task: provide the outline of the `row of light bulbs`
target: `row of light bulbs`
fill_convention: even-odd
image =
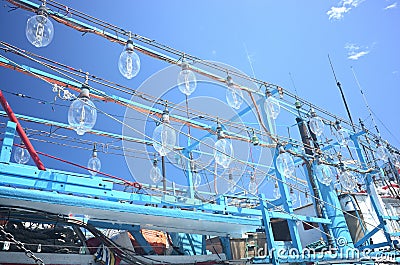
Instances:
[[[37,14],[28,19],[26,27],[26,36],[29,42],[36,47],[46,47],[52,41],[54,34],[54,28],[52,22],[48,18],[48,11],[46,7],[46,1],[44,0],[36,12]],[[120,72],[126,79],[131,79],[137,75],[140,70],[140,57],[135,53],[131,33],[124,48],[119,57],[118,66]],[[179,90],[184,94],[188,96],[192,94],[195,90],[197,85],[196,75],[190,68],[189,64],[183,56],[181,66],[181,70],[178,75],[177,82]],[[235,87],[232,77],[228,75],[226,79],[227,90],[226,91],[226,98],[228,105],[235,109],[239,109],[243,102],[243,94],[242,90]],[[269,94],[265,103],[265,110],[275,119],[280,111],[279,103]],[[77,133],[81,135],[90,128],[91,124],[81,124],[78,125]],[[81,94],[79,98],[88,98],[88,95],[83,96]],[[88,100],[84,100],[90,104]]]
[[[26,36],[30,43],[37,47],[45,47],[52,41],[54,34],[54,28],[52,23],[48,18],[48,11],[46,7],[46,1],[44,0],[38,9],[37,14],[28,19],[26,29]],[[80,135],[92,129],[96,121],[96,113],[93,102],[90,101],[88,90],[82,87],[82,91],[78,98],[82,103],[73,103],[70,108],[69,123],[76,131]],[[134,47],[131,34],[130,35],[123,50],[120,55],[118,63],[119,70],[122,75],[128,79],[135,77],[138,73],[140,69],[140,58],[134,51]],[[182,68],[178,75],[177,81],[179,90],[187,96],[191,95],[195,90],[197,85],[196,76],[190,68],[189,64],[183,56],[181,66]],[[226,79],[227,90],[226,91],[226,98],[228,105],[235,109],[239,109],[243,102],[243,95],[242,90],[235,87],[232,77],[228,75]],[[280,111],[280,104],[267,89],[264,108],[269,118],[276,119]],[[314,111],[311,112],[310,127],[311,131],[318,137],[322,134],[324,126],[322,119],[316,115]],[[338,143],[342,145],[347,145],[348,134],[345,129],[338,128],[337,133]]]
[[[68,116],[68,122],[77,133],[78,135],[82,135],[93,128],[95,124],[97,116],[97,112],[95,107],[89,96],[89,88],[86,83],[82,87],[81,92],[77,99],[73,101],[69,109]],[[54,28],[52,23],[48,18],[48,11],[46,7],[46,1],[43,1],[41,6],[37,9],[37,14],[28,19],[26,29],[26,36],[29,42],[37,47],[45,47],[52,41],[54,34]],[[168,110],[165,110],[162,116],[162,121],[160,125],[156,127],[153,133],[153,146],[160,155],[164,156],[171,152],[175,146],[176,140],[176,134],[169,122],[169,115]],[[131,79],[137,75],[140,70],[140,57],[135,53],[132,39],[130,35],[123,50],[119,56],[118,65],[120,73],[127,79]],[[233,149],[232,144],[229,139],[224,138],[221,128],[217,128],[218,139],[214,146],[214,156],[216,163],[225,168],[229,168],[233,155]],[[188,62],[182,57],[181,70],[178,75],[177,82],[179,90],[184,94],[189,96],[195,91],[197,84],[195,73],[191,70]],[[234,109],[239,109],[243,102],[243,94],[242,90],[235,87],[232,77],[228,75],[226,79],[226,98],[228,105]],[[264,105],[264,109],[269,118],[275,119],[279,116],[280,108],[279,101],[275,98],[267,90]],[[281,153],[277,158],[277,168],[280,173],[286,175],[291,175],[294,171],[293,159],[286,153]],[[309,125],[312,132],[318,137],[323,133],[324,127],[324,122],[312,109]],[[329,166],[321,164],[316,168],[317,176],[321,183],[329,185],[332,173]],[[348,142],[349,136],[346,130],[337,124],[336,136],[340,145],[345,146]],[[355,187],[352,185],[354,177],[350,176],[348,172],[342,172],[341,177],[343,187],[350,190]],[[89,162],[88,167],[98,171],[102,165],[97,157],[97,151],[94,150],[91,158]],[[155,159],[151,173],[151,178],[155,183],[161,180],[161,175]],[[26,163],[26,158],[30,155],[25,153],[26,149],[20,148],[19,152],[15,152],[17,162]],[[387,156],[386,152],[383,146],[378,146],[377,154],[383,159]],[[250,180],[249,188],[252,192],[255,181]],[[96,174],[93,170],[90,174]],[[198,182],[198,175],[195,182]]]

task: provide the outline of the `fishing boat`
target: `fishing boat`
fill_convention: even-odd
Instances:
[[[205,264],[398,264],[400,260],[400,192],[399,174],[400,164],[400,150],[360,124],[335,115],[280,86],[251,77],[224,64],[203,60],[141,36],[54,1],[7,0],[11,5],[36,14],[27,21],[27,38],[35,47],[45,47],[52,41],[54,31],[51,20],[81,32],[93,34],[125,46],[119,60],[119,70],[128,80],[136,76],[140,68],[137,52],[171,64],[134,89],[128,87],[5,42],[0,42],[0,66],[13,73],[45,83],[58,100],[69,103],[68,123],[15,112],[16,107],[8,102],[6,91],[0,91],[1,115],[0,192],[0,265],[30,264]],[[101,171],[100,157],[106,154],[121,155],[133,176],[121,176]],[[123,133],[95,129],[96,119],[100,114],[120,124]],[[64,157],[63,148],[71,148],[76,156],[83,150],[92,153],[86,167]],[[99,106],[108,103],[125,109],[124,121],[119,120]],[[281,120],[293,122],[288,137],[276,126]],[[200,83],[206,94],[217,93],[212,99],[203,95],[190,98]],[[33,97],[14,91],[7,91],[24,103]],[[58,168],[48,168],[43,159],[57,161],[63,165]],[[39,142],[53,146],[47,151],[40,150]],[[120,164],[115,164],[116,173]]]

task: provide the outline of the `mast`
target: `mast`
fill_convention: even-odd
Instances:
[[[338,87],[342,97],[343,102],[347,112],[347,114],[351,123],[352,128],[355,133],[355,129],[351,114],[345,97],[341,84],[337,79],[332,63],[330,57],[328,53],[328,57],[330,64],[335,80],[337,87]]]

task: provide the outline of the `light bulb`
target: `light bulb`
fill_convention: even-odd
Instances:
[[[200,186],[201,182],[201,177],[199,173],[197,172],[193,172],[192,178],[194,190],[195,189],[198,190],[196,189]]]
[[[323,132],[324,128],[324,124],[322,119],[316,115],[315,111],[312,108],[311,110],[311,117],[309,121],[309,125],[310,129],[316,136],[320,136]]]
[[[267,97],[264,103],[264,108],[267,115],[269,117],[275,120],[278,116],[280,112],[280,104],[278,100],[271,96],[267,96]]]
[[[88,170],[91,175],[94,176],[98,173],[96,171],[99,171],[100,171],[101,167],[101,162],[99,158],[97,156],[97,152],[95,148],[93,151],[92,157],[88,160],[88,164],[87,166],[89,169],[96,170],[94,171],[93,171],[89,170]]]
[[[339,145],[343,146],[347,146],[349,141],[349,135],[347,131],[343,128],[341,128],[337,131],[336,132],[336,137],[339,144]]]
[[[290,194],[289,192],[291,203],[292,201],[292,205],[295,205],[297,202],[297,197],[293,189],[294,188],[290,188]]]
[[[161,171],[158,167],[156,162],[151,168],[150,173],[150,178],[155,184],[161,181],[162,180],[162,176]]]
[[[48,45],[52,41],[54,34],[54,30],[52,22],[48,18],[47,10],[45,6],[41,5],[38,10],[37,14],[28,19],[26,27],[26,36],[29,42],[36,47],[44,47]]]
[[[155,128],[155,129],[153,133],[153,146],[156,151],[161,155],[159,156],[164,156],[171,152],[175,146],[176,142],[176,135],[175,131],[172,127],[168,122],[164,122]]]
[[[273,197],[276,199],[280,198],[281,194],[280,196],[280,191],[278,185],[278,184],[276,181],[275,184],[273,191]]]
[[[385,147],[381,145],[379,145],[376,150],[375,153],[377,158],[381,160],[386,162],[388,161],[388,157],[387,152]]]
[[[248,186],[248,190],[250,194],[255,194],[257,191],[257,184],[255,176],[254,175],[250,177],[250,181]]]
[[[121,52],[118,63],[119,70],[120,72],[125,78],[130,79],[136,76],[138,73],[140,69],[140,59],[138,55],[134,52],[134,47],[133,42],[130,38],[125,45],[123,52]]]
[[[195,91],[197,83],[195,74],[192,70],[191,71],[187,62],[183,62],[181,71],[179,72],[178,79],[177,81],[179,90],[184,94],[188,96],[192,94]]]
[[[319,182],[327,186],[329,186],[332,181],[332,172],[329,166],[328,166],[324,164],[321,164],[316,166],[316,175]]]
[[[234,84],[231,77],[229,76],[228,76],[226,81],[227,85],[226,94],[226,98],[228,105],[234,109],[239,109],[241,106],[243,102],[243,93],[241,89],[238,89],[234,87]]]
[[[356,186],[356,181],[351,173],[345,171],[341,173],[340,172],[339,181],[343,188],[349,191],[353,191]]]
[[[68,122],[71,127],[75,130],[78,135],[82,135],[86,132],[90,131],[94,126],[96,122],[97,116],[97,111],[94,104],[89,98],[89,90],[83,86],[80,94],[78,98],[74,100],[70,106],[68,113]]]
[[[233,149],[232,145],[229,140],[222,138],[218,140],[217,140],[214,145],[214,158],[217,164],[218,164],[224,167],[224,168],[228,168],[231,162],[233,154]]]
[[[290,154],[289,154],[285,152],[278,155],[278,156],[276,159],[276,167],[278,171],[280,174],[288,177],[293,175],[295,170],[294,162]]]
[[[254,146],[258,146],[260,143],[260,141],[258,137],[254,131],[253,129],[253,134],[251,138],[251,142]]]
[[[17,146],[14,150],[14,160],[19,164],[25,164],[29,161],[30,157],[30,155],[27,149]]]

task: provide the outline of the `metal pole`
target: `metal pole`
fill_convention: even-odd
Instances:
[[[337,87],[338,87],[342,97],[343,102],[345,106],[349,119],[350,120],[353,131],[355,132],[355,129],[353,121],[351,115],[346,99],[340,82],[337,79],[334,70],[329,54],[328,55],[328,56],[331,68],[336,82]]]
[[[19,135],[27,149],[34,162],[39,170],[46,170],[37,153],[26,134],[15,115],[4,96],[1,90],[0,91],[0,102],[3,107],[9,118],[12,122],[16,123],[16,129]]]
[[[313,155],[314,153],[311,147],[311,143],[310,138],[307,132],[307,128],[305,122],[301,117],[297,117],[296,122],[298,126],[301,138],[307,155]],[[310,192],[315,198],[321,199],[321,197],[317,185],[313,176],[313,171],[311,163],[306,163],[305,166],[307,174],[308,174],[309,184],[311,188]],[[313,199],[314,203],[314,208],[318,218],[324,218],[323,211],[322,207],[320,202]],[[332,245],[333,242],[331,236],[329,229],[326,224],[321,224],[322,228],[324,232],[327,236],[328,245]]]
[[[163,190],[165,193],[167,189],[166,176],[165,161],[165,156],[161,156],[162,166],[162,176]]]

